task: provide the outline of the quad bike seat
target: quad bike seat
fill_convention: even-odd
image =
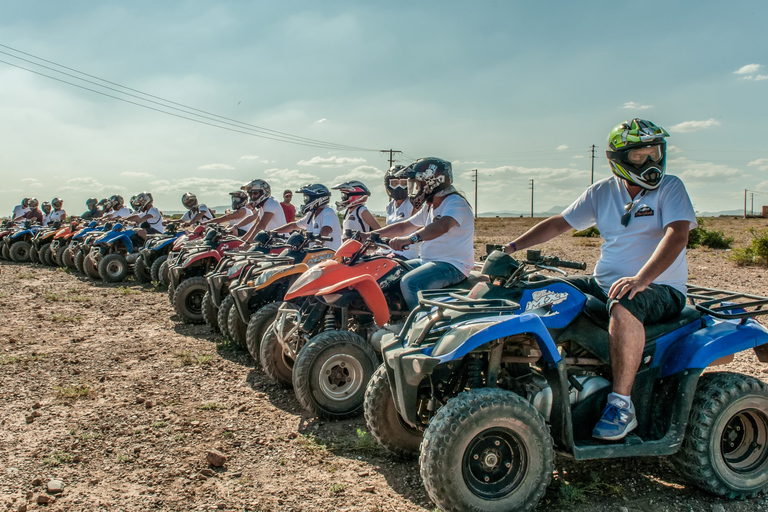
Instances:
[[[584,308],[584,313],[558,336],[558,341],[571,339],[606,363],[610,362],[609,354],[608,327],[609,318],[605,303],[587,293],[587,301]],[[644,355],[652,354],[655,350],[655,340],[662,336],[694,322],[701,320],[702,313],[692,306],[686,305],[678,316],[665,322],[645,326],[646,340]]]

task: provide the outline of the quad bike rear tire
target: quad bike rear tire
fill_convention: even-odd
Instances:
[[[99,275],[98,269],[90,256],[85,256],[83,263],[83,269],[85,274],[89,277],[95,280],[100,280],[101,278],[100,273]]]
[[[112,283],[121,282],[128,276],[129,266],[125,257],[120,254],[116,254],[112,253],[103,257],[99,263],[98,272],[103,281]]]
[[[391,388],[385,366],[381,364],[377,369],[369,382],[365,393],[364,408],[364,415],[369,431],[376,441],[388,451],[400,457],[414,459],[419,452],[420,444],[423,438],[423,433],[405,422],[395,407]]]
[[[203,299],[207,291],[207,281],[205,277],[199,276],[183,280],[175,290],[173,306],[176,312],[184,323],[191,324],[200,324],[204,322],[202,309]]]
[[[529,511],[537,505],[545,493],[554,469],[554,449],[549,429],[540,413],[527,401],[517,394],[497,388],[482,388],[462,392],[438,410],[424,434],[419,461],[422,480],[429,497],[441,510],[450,511],[480,510],[489,511]]]
[[[228,295],[221,300],[218,310],[218,322],[219,328],[223,336],[227,339],[232,339],[232,336],[229,331],[228,326],[229,312],[234,306],[234,298],[230,295]]]
[[[258,363],[260,359],[260,345],[265,334],[276,318],[278,309],[283,302],[273,302],[265,305],[252,314],[249,320],[245,339],[246,343],[246,347],[252,358]]]
[[[218,319],[218,309],[213,302],[210,292],[206,292],[203,298],[202,311],[204,322],[215,332],[219,332]]]
[[[84,261],[86,257],[84,250],[80,248],[75,252],[74,257],[74,261],[76,269],[81,273],[85,274],[84,265]],[[49,253],[50,255],[50,250]]]
[[[52,266],[52,262],[50,260],[50,243],[46,243],[41,245],[38,251],[38,257],[41,263],[48,266]]]
[[[259,349],[259,361],[266,376],[277,383],[282,387],[288,389],[293,387],[293,373],[294,361],[289,355],[285,353],[277,337],[277,332],[271,323],[267,328],[262,338]]]
[[[137,259],[134,264],[134,276],[137,282],[144,284],[151,282],[150,268],[145,264],[143,256],[140,255]]]
[[[9,251],[11,259],[15,262],[19,263],[30,262],[30,254],[31,244],[27,242],[23,241],[17,241],[11,246]]]
[[[74,259],[72,252],[68,246],[67,245],[66,249],[63,254],[62,259],[65,267],[70,268],[75,268],[75,264]]]
[[[243,349],[247,349],[246,344],[246,332],[248,327],[247,323],[243,322],[238,312],[236,307],[234,307],[234,298],[232,299],[232,306],[229,310],[227,322],[227,330],[237,347]]]
[[[3,258],[7,261],[12,261],[10,254],[10,250],[8,244],[3,242],[1,251],[0,252],[1,253]]]
[[[160,269],[163,264],[167,259],[167,255],[162,255],[155,259],[152,263],[150,268],[150,272],[152,281],[155,281],[164,284],[160,278]]]
[[[65,261],[64,260],[64,255],[67,251],[67,247],[63,245],[61,245],[57,250],[55,260],[56,258],[56,264],[60,267],[65,267],[66,265]]]
[[[158,280],[162,285],[171,287],[170,286],[169,264],[166,256],[166,260],[159,264],[158,269]]]
[[[366,387],[379,363],[376,353],[369,343],[359,335],[350,331],[332,330],[320,333],[309,340],[298,353],[293,370],[293,385],[296,396],[304,409],[324,419],[337,420],[353,417],[362,413]]]
[[[700,377],[690,414],[686,434],[680,449],[673,459],[680,473],[705,491],[732,499],[754,498],[762,492],[768,492],[768,398],[768,385],[750,376],[724,372],[706,373]]]
[[[39,254],[37,247],[33,244],[32,244],[30,248],[30,261],[33,263],[39,264],[40,263]]]

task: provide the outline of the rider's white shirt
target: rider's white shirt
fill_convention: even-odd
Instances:
[[[459,224],[449,229],[446,233],[435,239],[423,242],[421,249],[421,260],[425,262],[433,261],[446,262],[451,264],[468,276],[474,265],[474,215],[467,201],[457,193],[445,196],[439,207],[433,209],[432,205],[426,204],[416,213],[407,220],[419,228],[430,224],[441,217],[451,217]]]
[[[23,216],[28,212],[30,211],[29,207],[25,208],[20,205],[17,205],[14,209],[12,219]],[[23,220],[17,221],[17,224],[23,224],[25,220],[21,219]]]
[[[246,215],[238,219],[234,220],[230,219],[230,226],[234,226],[237,225],[244,220],[250,218],[251,222],[239,228],[246,232],[259,220],[260,216],[260,210],[253,208],[249,203],[240,208],[245,209]]]
[[[193,212],[191,209],[186,212],[185,213],[180,220],[181,223],[189,222],[200,213],[202,212],[203,216],[200,220],[209,220],[213,218],[213,214],[212,214],[207,206],[203,204],[198,204],[197,211]]]
[[[143,214],[152,216],[146,221],[152,228],[156,230],[160,233],[164,233],[164,228],[162,215],[156,207],[153,206]]]
[[[59,210],[52,210],[50,214],[43,219],[48,221],[48,225],[57,221],[63,221],[66,216],[66,212],[63,208]]]
[[[286,224],[285,214],[279,202],[272,197],[269,197],[260,207],[261,212],[260,217],[269,212],[273,214],[270,220],[264,228],[264,230],[269,231],[277,228]]]
[[[398,207],[395,200],[390,200],[386,207],[386,225],[388,225],[408,219],[413,215],[413,206],[409,199],[405,199]],[[415,259],[419,258],[421,244],[411,244],[407,250],[395,252],[407,259]]]
[[[316,216],[312,217],[312,213],[310,212],[300,219],[296,221],[298,227],[316,235],[320,234],[323,227],[327,226],[331,227],[331,233],[329,236],[334,239],[323,243],[324,246],[335,251],[341,246],[341,225],[338,217],[335,211],[328,207],[323,207]]]
[[[114,210],[105,215],[106,218],[116,219],[120,219],[125,218],[133,214],[130,208],[124,206],[119,210]]]
[[[605,241],[601,248],[601,256],[595,268],[594,275],[599,285],[607,292],[619,278],[635,276],[648,261],[665,234],[665,227],[675,221],[688,221],[690,230],[697,226],[695,213],[684,185],[676,176],[666,175],[657,189],[638,194],[635,198],[629,223],[626,227],[621,224],[621,218],[625,211],[625,205],[633,201],[620,179],[614,176],[595,183],[561,214],[573,229],[582,230],[595,225]],[[655,284],[669,285],[686,295],[688,274],[685,249],[683,249],[673,263],[659,276],[654,280]]]

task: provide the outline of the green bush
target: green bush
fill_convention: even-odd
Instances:
[[[749,265],[762,266],[768,266],[768,229],[758,233],[754,228],[750,228],[749,231],[753,238],[749,246],[745,248],[737,248],[732,252],[731,259],[741,266]]]
[[[592,226],[582,231],[574,231],[572,235],[574,237],[601,237],[600,233],[596,226]]]
[[[698,226],[689,232],[687,248],[694,248],[703,246],[715,249],[729,249],[734,240],[732,237],[726,237],[722,230],[707,230],[704,226],[705,223],[703,218],[697,218]]]

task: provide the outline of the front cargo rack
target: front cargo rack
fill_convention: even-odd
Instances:
[[[768,297],[704,287],[688,284],[688,292],[687,296],[692,305],[698,310],[713,317],[727,320],[740,319],[744,322],[749,318],[768,314],[768,309],[763,309],[768,303]]]

